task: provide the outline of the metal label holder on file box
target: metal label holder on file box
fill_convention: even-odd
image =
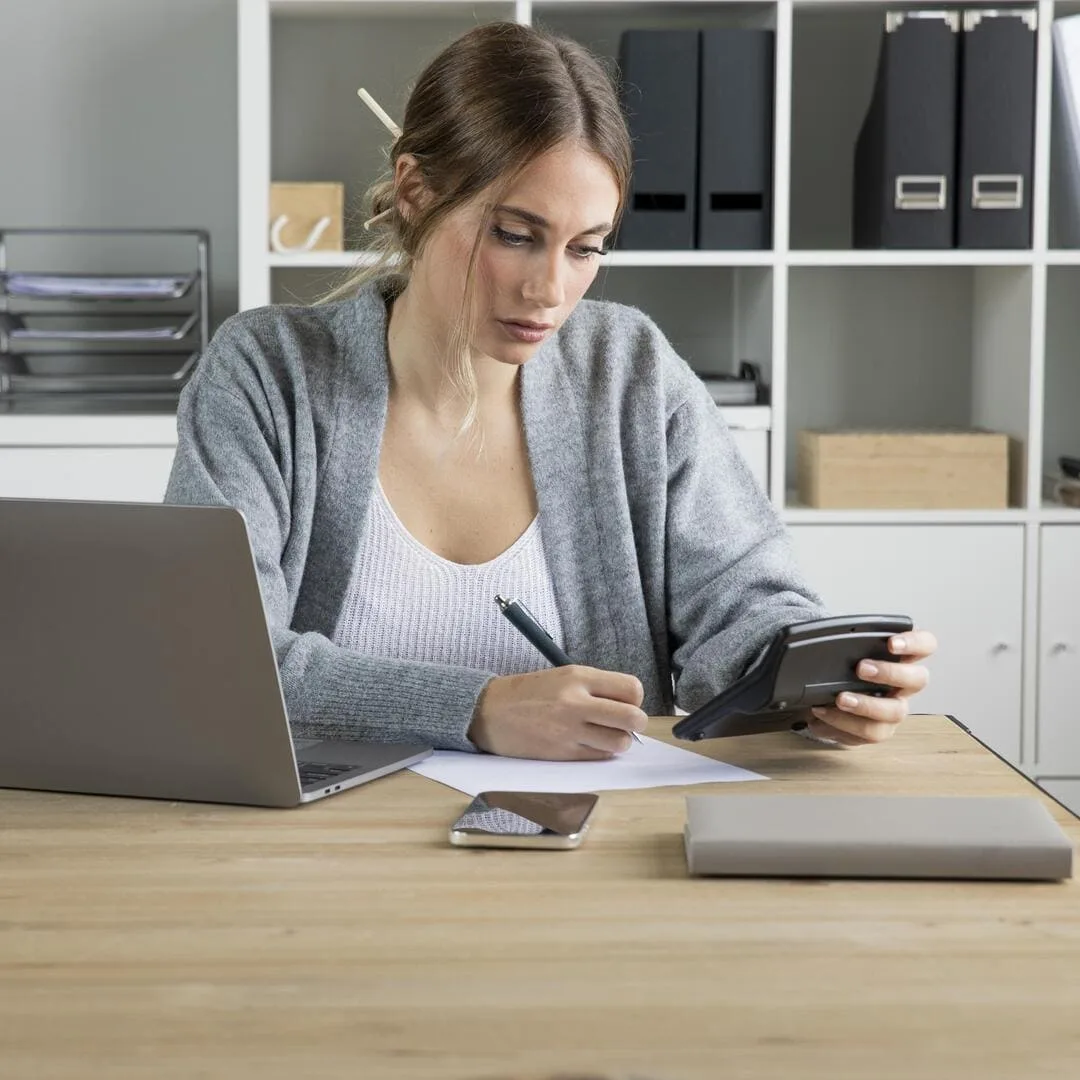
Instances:
[[[896,176],[894,204],[897,210],[945,210],[947,203],[947,178],[943,176]]]

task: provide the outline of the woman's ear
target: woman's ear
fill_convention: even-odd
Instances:
[[[396,161],[394,168],[394,178],[397,208],[402,218],[407,221],[427,204],[430,195],[421,173],[418,159],[413,154],[401,154]]]

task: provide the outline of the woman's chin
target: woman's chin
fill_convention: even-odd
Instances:
[[[477,351],[497,362],[515,366],[520,366],[529,360],[539,350],[540,344],[532,344],[520,342],[510,342],[504,341],[486,341],[479,344]]]

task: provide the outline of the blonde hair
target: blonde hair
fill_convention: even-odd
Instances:
[[[364,194],[373,237],[368,250],[375,258],[319,302],[349,297],[373,281],[386,282],[392,295],[401,293],[434,231],[448,216],[491,186],[495,192],[484,209],[484,219],[533,160],[566,141],[577,143],[609,164],[620,194],[614,225],[616,229],[627,197],[632,163],[631,142],[618,97],[617,76],[581,44],[538,27],[499,21],[479,25],[450,43],[421,72],[409,96],[400,133],[387,152],[389,168]],[[460,315],[451,332],[443,365],[445,378],[467,405],[457,435],[463,436],[475,427],[478,415],[477,387],[468,349],[475,330],[472,313],[476,259],[485,231],[479,228],[468,261]],[[396,162],[404,154],[413,155],[430,198],[406,218],[399,212],[394,178]]]

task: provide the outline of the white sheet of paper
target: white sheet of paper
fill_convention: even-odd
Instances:
[[[767,779],[763,775],[718,761],[643,735],[641,743],[636,743],[623,754],[605,761],[549,761],[454,751],[437,751],[410,769],[419,774],[473,796],[483,791],[582,792]]]

